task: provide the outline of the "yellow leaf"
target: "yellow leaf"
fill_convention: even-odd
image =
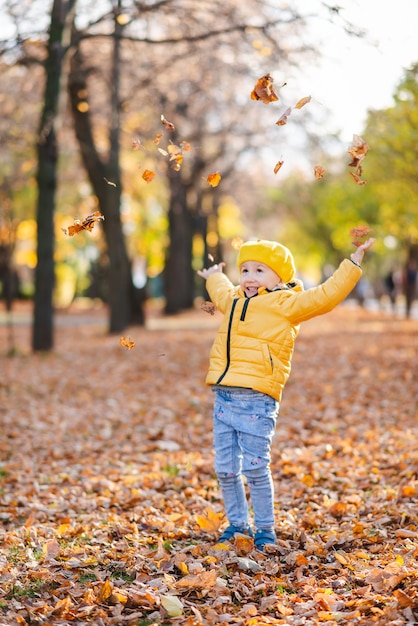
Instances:
[[[199,527],[203,530],[212,533],[218,532],[223,522],[223,513],[217,514],[213,509],[207,508],[204,516],[202,515],[196,515],[196,521]]]
[[[361,550],[359,550],[355,552],[355,556],[358,558],[366,560],[368,560],[370,559],[370,555],[367,553]]]
[[[189,572],[187,564],[184,562],[180,562],[176,564],[177,568],[181,571],[180,572],[186,575],[190,573]]]
[[[300,109],[304,106],[311,101],[311,96],[307,96],[300,99],[296,104],[294,108],[299,109]]]
[[[217,187],[219,184],[222,178],[219,172],[214,172],[216,173],[209,174],[207,177],[207,182],[213,187]]]
[[[112,594],[113,588],[113,584],[108,580],[106,580],[101,587],[99,591],[98,598],[98,602],[103,602],[107,600]]]
[[[348,565],[349,563],[349,562],[341,553],[337,552],[335,552],[334,555],[337,561],[339,561],[340,564],[344,565]]]

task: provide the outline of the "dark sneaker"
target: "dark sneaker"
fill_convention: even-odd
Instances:
[[[265,544],[276,544],[276,536],[275,532],[267,529],[258,529],[256,532],[254,542],[255,546],[261,551],[263,551]]]
[[[250,527],[239,527],[231,525],[224,530],[219,539],[219,542],[227,541],[232,539],[236,534],[243,534],[248,536],[253,537],[253,533]]]

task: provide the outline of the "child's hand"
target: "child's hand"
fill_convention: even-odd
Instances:
[[[197,271],[197,274],[206,280],[209,276],[215,273],[222,273],[224,266],[225,268],[225,263],[221,262],[223,263],[217,264],[216,264],[206,269],[206,268]]]
[[[351,254],[351,258],[355,263],[360,264],[362,262],[364,255],[365,252],[370,249],[373,244],[375,240],[374,238],[369,238],[369,239],[359,246],[357,248],[355,252]]]

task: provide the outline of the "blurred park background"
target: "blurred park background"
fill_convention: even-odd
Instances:
[[[348,17],[342,5],[324,2],[269,2],[265,0],[148,0],[50,0],[2,0],[0,43],[0,282],[4,309],[10,316],[21,301],[31,303],[32,350],[51,350],[54,345],[54,319],[57,311],[106,306],[109,333],[120,333],[133,324],[144,325],[150,302],[171,316],[196,307],[206,294],[195,270],[224,259],[233,279],[237,240],[258,237],[280,240],[293,251],[299,275],[308,287],[321,281],[352,249],[350,229],[367,224],[377,241],[366,261],[367,269],[353,299],[405,317],[415,316],[418,256],[418,105],[418,58],[407,68],[401,66],[390,106],[369,110],[363,128],[355,127],[349,140],[327,124],[329,104],[313,92],[308,68],[320,64],[325,51],[314,32],[331,32],[342,52],[361,40],[363,49],[376,45],[363,25],[361,12]],[[269,73],[278,99],[269,103],[250,98],[256,81]],[[349,146],[355,136],[362,137],[369,149],[362,162],[360,176],[350,166]],[[105,219],[71,236],[68,229],[96,212]],[[352,100],[357,102],[362,94],[352,84]],[[385,80],[370,72],[369,82]],[[335,103],[335,85],[330,82],[329,90]]]

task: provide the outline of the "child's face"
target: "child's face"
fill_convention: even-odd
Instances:
[[[265,264],[255,261],[245,261],[240,267],[240,285],[247,297],[251,297],[258,294],[258,290],[261,286],[273,291],[274,288],[283,284],[281,278],[270,268]]]

